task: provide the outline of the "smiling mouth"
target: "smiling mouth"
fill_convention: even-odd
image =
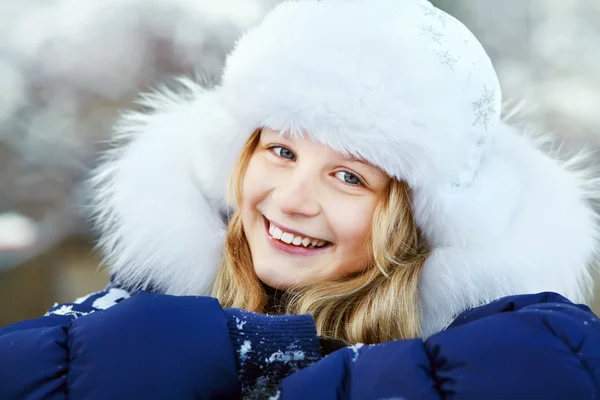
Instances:
[[[286,245],[299,250],[317,250],[325,248],[333,244],[331,242],[323,240],[302,235],[297,233],[287,232],[274,224],[265,217],[263,216],[266,230],[271,239],[283,245]]]

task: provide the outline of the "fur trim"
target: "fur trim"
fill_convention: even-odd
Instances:
[[[227,168],[219,168],[222,164],[233,160],[239,150],[223,132],[234,132],[239,130],[227,112],[213,101],[213,95],[191,81],[182,79],[183,90],[177,94],[164,88],[159,92],[142,97],[140,104],[146,111],[125,113],[116,129],[115,148],[108,152],[90,182],[96,195],[93,208],[95,224],[102,234],[99,244],[109,269],[118,283],[133,290],[150,288],[173,295],[208,294],[221,258],[225,225],[219,214],[224,203]]]
[[[586,302],[591,294],[593,283],[590,270],[596,261],[598,240],[598,216],[590,204],[599,198],[597,179],[591,178],[589,163],[591,154],[584,151],[562,155],[562,160],[558,160],[559,153],[555,137],[550,133],[519,131],[506,123],[502,123],[494,145],[484,161],[480,175],[471,188],[458,196],[444,196],[437,199],[438,204],[429,204],[419,211],[429,216],[429,228],[436,232],[444,231],[444,226],[435,226],[440,220],[446,226],[461,226],[473,235],[465,242],[437,246],[426,263],[420,282],[423,329],[426,336],[434,333],[449,325],[456,316],[467,309],[510,295],[548,291],[560,293],[575,302]],[[437,209],[444,217],[436,218],[431,209]],[[546,152],[536,146],[543,146]]]
[[[499,119],[499,85],[488,58],[463,25],[438,14],[414,0],[338,1],[321,2],[307,0],[279,5],[261,25],[242,38],[228,59],[222,85],[207,91],[185,79],[180,93],[164,90],[142,99],[146,111],[125,114],[118,129],[118,138],[127,142],[110,153],[93,180],[97,191],[96,220],[102,233],[101,246],[117,282],[133,288],[154,288],[170,294],[208,294],[221,257],[224,227],[218,213],[224,209],[227,180],[238,151],[255,128],[266,125],[287,134],[306,136],[340,151],[360,156],[383,168],[391,175],[407,181],[413,190],[416,220],[432,249],[420,282],[422,324],[426,336],[445,328],[458,313],[502,296],[551,290],[582,302],[592,284],[588,269],[597,247],[597,218],[587,200],[597,197],[597,190],[583,171],[572,170],[583,158],[579,154],[559,160],[541,151],[516,128]],[[397,28],[399,15],[417,24],[436,19],[454,27],[461,58],[450,68],[437,58],[439,50],[428,35],[419,36],[423,25]],[[392,19],[356,32],[354,21],[366,18],[387,15]],[[335,17],[340,29],[331,31],[331,19]],[[432,64],[443,70],[421,71]],[[477,114],[483,104],[486,114]]]

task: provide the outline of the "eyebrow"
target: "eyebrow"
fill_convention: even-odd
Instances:
[[[346,161],[361,162],[365,162],[364,160],[352,155],[342,155],[342,156]]]
[[[381,169],[370,162],[364,159],[359,158],[353,155],[344,155],[342,156],[345,161],[352,162],[357,162],[369,167],[374,170],[381,171]]]

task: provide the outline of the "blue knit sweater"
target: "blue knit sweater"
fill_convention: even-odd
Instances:
[[[321,358],[321,350],[315,327],[312,319],[309,315],[287,316],[273,316],[257,314],[237,309],[225,309],[228,319],[229,333],[237,353],[237,365],[241,381],[242,393],[249,399],[263,399],[276,393],[279,381],[283,378],[312,364]]]

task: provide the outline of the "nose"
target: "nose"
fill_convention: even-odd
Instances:
[[[317,178],[301,171],[300,169],[296,169],[293,173],[284,178],[277,186],[273,192],[273,200],[278,206],[281,212],[288,216],[294,216],[313,217],[319,214],[321,209],[318,199],[318,191],[316,185]]]

